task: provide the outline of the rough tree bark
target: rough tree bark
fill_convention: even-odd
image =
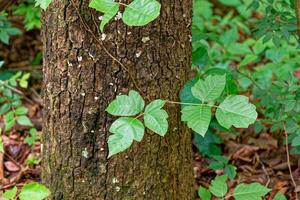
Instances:
[[[60,200],[82,199],[87,200],[166,200],[170,199],[187,200],[193,199],[193,181],[191,141],[191,135],[187,129],[180,121],[180,110],[178,105],[167,105],[167,110],[169,114],[169,133],[163,138],[148,132],[141,143],[136,143],[127,151],[107,159],[108,151],[106,143],[109,134],[108,130],[113,119],[104,111],[108,104],[118,94],[125,93],[130,89],[135,89],[132,79],[126,71],[106,53],[103,48],[84,27],[74,6],[75,3],[82,18],[99,38],[103,39],[104,45],[108,51],[125,65],[144,94],[146,99],[152,99],[161,98],[176,101],[180,90],[187,79],[191,64],[191,57],[190,32],[192,0],[177,0],[161,1],[162,9],[159,19],[144,27],[128,27],[119,20],[115,19],[106,27],[104,36],[98,33],[94,22],[99,22],[97,13],[88,8],[88,0],[55,0],[43,15],[44,69],[44,104],[43,149],[43,181],[50,189],[53,195],[51,199]]]

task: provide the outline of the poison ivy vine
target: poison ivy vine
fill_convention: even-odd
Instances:
[[[91,0],[89,6],[89,7],[94,9],[104,14],[101,18],[100,29],[103,32],[105,26],[112,18],[116,16],[120,9],[120,6],[125,6],[125,10],[124,10],[123,14],[120,13],[122,19],[125,24],[131,26],[143,26],[149,23],[154,20],[158,17],[160,12],[161,6],[159,2],[155,0],[134,0],[129,4],[125,4],[120,2],[116,2],[113,0]],[[45,10],[50,4],[54,0],[36,0],[36,5],[40,7]]]
[[[226,75],[211,75],[202,80],[203,79],[198,80],[195,84],[190,87],[191,95],[200,103],[175,102],[161,99],[155,100],[150,103],[145,107],[145,102],[138,92],[131,90],[128,95],[119,95],[109,105],[106,110],[111,115],[120,117],[110,127],[109,132],[113,134],[109,136],[108,142],[109,152],[109,157],[125,150],[130,147],[134,140],[135,141],[140,142],[144,135],[145,127],[149,129],[153,132],[163,137],[168,132],[168,113],[162,108],[167,104],[182,104],[181,117],[181,121],[186,122],[188,127],[200,135],[204,136],[208,129],[212,116],[214,110],[216,118],[220,125],[228,129],[232,126],[239,128],[247,128],[249,125],[254,123],[257,117],[256,107],[250,103],[248,97],[239,95],[231,95],[222,100],[220,100],[226,84]],[[144,125],[139,119],[143,117]]]
[[[167,104],[182,104],[182,112],[181,120],[187,123],[187,126],[200,135],[204,136],[208,129],[212,116],[213,111],[215,111],[215,116],[220,125],[228,129],[232,126],[239,128],[246,128],[256,120],[257,114],[255,106],[251,104],[246,96],[236,95],[227,97],[217,104],[218,100],[224,91],[226,84],[226,75],[209,76],[203,80],[199,80],[188,89],[188,92],[181,93],[189,96],[188,98],[196,99],[196,102],[189,103],[184,101],[180,102],[174,102],[160,99],[152,101],[145,108],[145,102],[138,92],[131,90],[128,95],[123,95],[117,96],[115,100],[111,102],[106,110],[111,115],[120,117],[111,126],[109,130],[111,134],[108,139],[109,157],[125,150],[130,147],[133,141],[140,142],[143,138],[146,127],[158,135],[163,136],[168,132],[168,113],[162,108]],[[103,14],[100,25],[100,30],[103,31],[104,27],[119,11],[121,6],[126,6],[121,18],[124,23],[130,26],[143,26],[156,19],[159,15],[161,7],[160,3],[155,0],[134,0],[130,3],[126,4],[112,0],[91,0],[88,6],[95,9]],[[36,4],[45,10],[53,0],[36,0]],[[181,96],[183,100],[187,97]],[[143,122],[139,119],[143,117]]]

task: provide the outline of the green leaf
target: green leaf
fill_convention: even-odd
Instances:
[[[111,8],[108,12],[104,13],[104,16],[103,14],[102,19],[100,24],[100,28],[101,32],[103,32],[105,25],[108,24],[109,21],[118,13],[119,9],[119,5],[117,4]]]
[[[125,135],[114,134],[109,136],[108,143],[109,153],[108,158],[127,149],[130,147],[133,142],[133,136],[131,135],[125,136],[127,135]]]
[[[42,200],[49,196],[50,194],[50,192],[45,186],[38,183],[33,182],[31,183],[25,184],[22,189],[21,193],[19,195],[20,200]]]
[[[233,195],[236,200],[261,200],[263,196],[265,196],[268,192],[272,191],[271,190],[262,185],[258,183],[245,184],[243,183],[238,185],[237,185],[234,191]]]
[[[167,122],[168,115],[166,111],[162,109],[161,108],[165,105],[166,101],[162,100],[155,100],[145,107],[144,120],[145,126],[151,130],[152,131],[162,136],[163,136],[167,133],[168,129],[168,120]]]
[[[33,125],[31,121],[27,116],[23,115],[19,116],[16,118],[16,120],[18,123],[19,124],[25,126],[33,126]]]
[[[35,143],[34,142],[38,140],[39,138],[36,134],[37,130],[35,128],[31,128],[29,132],[30,134],[30,136],[28,136],[23,140],[30,146],[31,146]]]
[[[232,180],[235,178],[236,174],[236,172],[237,168],[233,165],[229,164],[230,165],[226,165],[224,171],[227,176]]]
[[[11,107],[11,105],[7,103],[3,104],[0,108],[0,115],[4,114],[4,113],[8,112]]]
[[[17,188],[15,185],[12,189],[6,190],[3,194],[3,198],[10,199],[14,199],[16,196],[17,192]]]
[[[112,101],[109,105],[106,110],[109,114],[116,116],[133,116],[139,113],[143,110],[145,104],[143,99],[142,98],[139,94],[139,93],[133,90],[132,89],[127,97],[127,95],[123,95],[117,96],[115,100]]]
[[[257,117],[256,107],[252,104],[251,104],[246,96],[237,95],[235,96],[228,96],[218,107],[216,113],[216,117],[220,125],[228,129],[233,125],[234,127],[239,128],[247,128],[249,125],[254,123]]]
[[[284,194],[283,194],[280,192],[279,192],[275,195],[274,200],[287,200],[287,199]]]
[[[292,146],[295,147],[296,146],[300,146],[300,135],[298,135],[294,138],[293,138],[292,142]]]
[[[220,198],[225,196],[228,190],[228,187],[226,182],[228,178],[227,177],[226,175],[221,175],[223,176],[219,176],[215,177],[215,178],[212,182],[210,187],[209,188],[210,192],[215,195],[215,196],[220,197]]]
[[[193,64],[198,66],[203,67],[207,65],[209,61],[209,58],[208,54],[207,49],[203,47],[199,47],[196,51],[193,52],[192,57]]]
[[[154,20],[159,16],[160,12],[161,6],[159,2],[155,0],[134,0],[128,5],[127,5],[123,14],[123,19],[124,23],[130,26],[143,26]]]
[[[108,142],[109,152],[109,157],[125,150],[130,147],[133,141],[133,140],[140,141],[141,141],[144,135],[144,127],[142,123],[137,119],[129,117],[122,117],[118,119],[110,126],[109,132],[113,133],[113,135],[109,136]]]
[[[40,6],[42,9],[46,10],[47,8],[53,0],[35,0],[36,4],[35,2],[35,6]]]
[[[180,101],[184,103],[200,103],[200,101],[192,95],[191,88],[198,82],[199,78],[197,77],[194,78],[186,82],[183,88],[180,93]],[[182,108],[186,106],[187,105],[181,105]]]
[[[197,133],[203,136],[203,138],[208,129],[210,123],[211,117],[211,108],[208,106],[202,106],[198,105],[200,106],[187,106],[183,108],[181,112],[182,112],[181,120],[185,122],[187,122],[188,127],[190,128]]]
[[[211,198],[211,194],[209,190],[201,186],[200,186],[198,190],[198,194],[201,199],[204,200],[210,200]]]
[[[123,135],[127,135],[125,136],[132,135],[133,137],[133,139],[139,142],[141,141],[144,135],[144,126],[140,120],[134,118],[128,117],[122,117],[118,119],[110,126],[109,132],[116,134]]]
[[[18,107],[15,111],[15,114],[18,115],[23,115],[27,114],[28,110],[26,107],[22,106]]]
[[[226,83],[226,76],[224,75],[216,75],[212,76],[208,76],[204,81],[202,80],[200,80],[193,86],[191,90],[193,95],[197,98],[203,102],[213,101],[214,100],[218,98],[222,93],[225,87]]]
[[[113,0],[92,0],[89,5],[89,7],[93,8],[100,12],[104,13],[104,16],[103,14],[102,18],[100,26],[100,29],[103,33],[104,26],[116,15],[119,10],[119,4],[117,3]]]

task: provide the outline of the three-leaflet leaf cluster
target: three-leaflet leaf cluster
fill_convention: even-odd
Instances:
[[[219,123],[219,124],[228,129],[232,126],[239,128],[247,128],[249,125],[254,123],[257,117],[256,107],[252,104],[251,104],[246,96],[236,95],[227,96],[218,106],[216,102],[221,96],[225,87],[226,81],[225,75],[215,75],[206,77],[204,80],[199,80],[193,85],[191,85],[190,90],[191,94],[184,93],[187,95],[191,95],[200,102],[198,103],[191,103],[181,102],[182,106],[182,112],[181,120],[187,123],[189,128],[203,136],[204,136],[208,129],[212,115],[212,108],[216,108],[215,116]],[[143,124],[138,118],[143,116],[145,126],[153,132],[163,136],[167,133],[168,129],[167,112],[162,108],[167,103],[179,103],[159,99],[153,101],[145,107],[145,102],[138,92],[131,90],[128,95],[121,95],[111,102],[106,110],[109,114],[120,117],[112,124],[109,130],[112,134],[108,139],[109,157],[120,152],[121,152],[130,147],[134,140],[140,142],[144,135],[145,128]]]

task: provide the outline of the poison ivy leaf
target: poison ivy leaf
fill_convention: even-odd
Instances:
[[[162,136],[163,136],[167,133],[168,127],[168,120],[167,122],[168,115],[166,111],[162,109],[161,109],[165,104],[166,102],[163,100],[155,100],[145,107],[144,120],[145,126],[154,132]]]
[[[187,122],[188,127],[190,128],[197,133],[203,136],[204,137],[206,132],[207,132],[210,122],[211,118],[211,108],[208,106],[203,106],[197,105],[199,106],[187,106],[183,108],[181,112],[182,112],[181,120],[185,122]]]
[[[117,96],[115,100],[112,101],[109,105],[106,110],[109,114],[117,116],[133,116],[139,113],[143,110],[144,106],[144,101],[137,91],[131,90],[128,96],[127,95],[123,95]]]
[[[252,104],[251,104],[246,96],[237,95],[235,96],[229,96],[219,105],[217,110],[216,113],[216,117],[219,123],[224,127],[228,129],[233,125],[234,127],[239,128],[247,128],[249,125],[254,123],[257,117],[256,107]]]
[[[236,200],[261,200],[263,196],[265,196],[268,192],[272,191],[271,190],[258,183],[246,184],[242,184],[244,183],[240,184],[234,189],[234,191],[233,195]]]
[[[119,4],[117,3],[113,0],[92,0],[89,5],[89,7],[93,8],[100,12],[104,13],[104,16],[103,14],[102,18],[100,26],[100,29],[103,33],[104,26],[116,15],[119,10]]]
[[[16,186],[11,189],[7,190],[3,193],[3,198],[8,199],[14,199],[17,193],[17,187]]]
[[[134,0],[128,5],[127,5],[123,14],[123,19],[124,23],[130,26],[143,26],[154,20],[159,16],[160,12],[161,6],[159,2],[155,0]]]
[[[201,186],[200,186],[198,190],[198,194],[201,199],[204,200],[210,200],[211,198],[211,194],[209,190]]]
[[[216,176],[214,180],[212,182],[210,187],[209,188],[210,192],[216,196],[221,198],[225,196],[228,190],[228,187],[226,182],[228,178],[226,175],[221,175],[223,176]]]
[[[120,135],[128,136],[130,139],[129,135],[130,135],[134,136],[132,138],[135,140],[139,142],[141,141],[144,135],[144,126],[140,120],[134,118],[128,117],[122,117],[118,119],[110,126],[109,132]]]
[[[127,135],[113,134],[114,135],[110,135],[108,139],[108,143],[109,153],[108,158],[127,149],[130,147],[133,142],[133,135],[130,135],[130,133],[127,137]]]
[[[118,4],[114,6],[107,12],[103,14],[105,15],[102,16],[101,24],[100,22],[100,28],[101,32],[103,32],[105,25],[118,13],[119,9],[119,5]]]
[[[200,79],[197,77],[195,78],[194,78],[186,82],[183,88],[180,93],[180,101],[183,103],[194,103],[196,104],[201,102],[196,98],[193,95],[191,89],[198,81]],[[181,104],[182,108],[186,106],[186,105],[183,104],[182,106]]]
[[[109,153],[108,157],[110,157],[125,150],[130,147],[133,142],[133,140],[140,141],[141,141],[144,135],[144,127],[142,123],[137,119],[129,117],[122,117],[118,119],[110,126],[109,132],[113,133],[114,134],[110,135],[108,141]]]
[[[25,126],[33,126],[33,125],[31,121],[27,116],[23,115],[19,116],[16,118],[16,120],[18,123],[19,124]]]
[[[33,182],[31,183],[25,184],[22,189],[21,193],[19,195],[20,200],[42,200],[49,196],[50,194],[50,192],[45,186],[38,183]]]
[[[46,10],[47,8],[53,0],[35,0],[36,4],[35,2],[35,6],[40,6],[42,9]]]
[[[287,199],[284,194],[280,193],[279,191],[274,198],[274,200],[287,200]]]
[[[205,80],[200,80],[193,86],[191,90],[193,95],[197,98],[204,102],[212,101],[218,98],[222,93],[225,87],[226,83],[226,76],[224,75],[216,75],[212,76],[208,76]]]

